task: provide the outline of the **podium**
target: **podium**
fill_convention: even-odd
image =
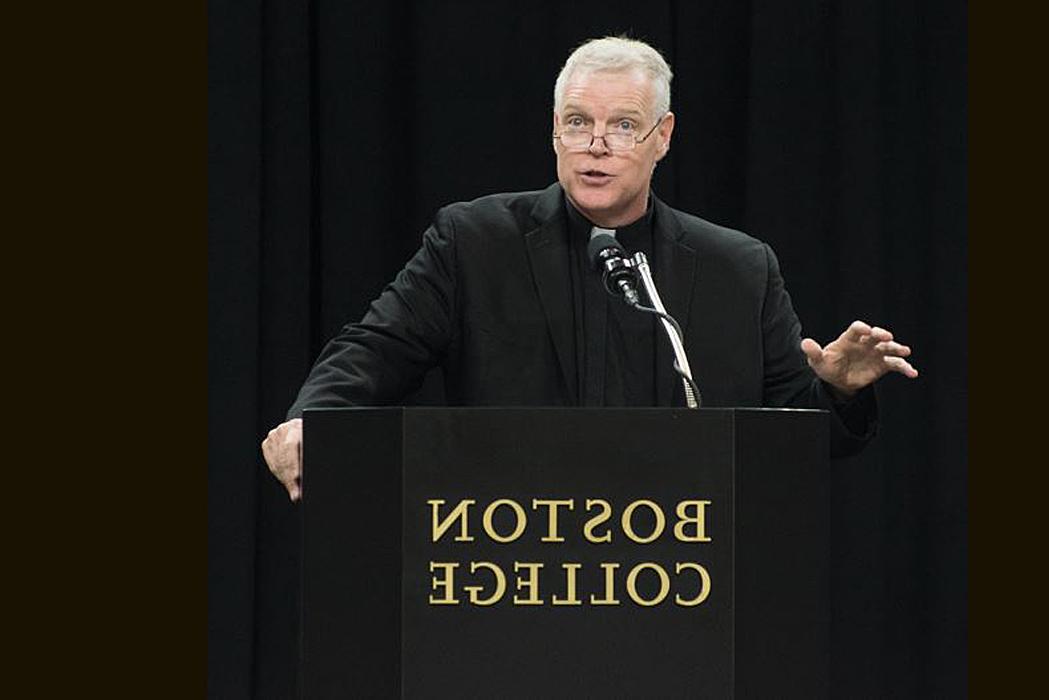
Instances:
[[[767,409],[357,408],[307,410],[304,414],[303,515],[300,688],[303,699],[366,697],[441,698],[579,698],[584,697],[827,698],[829,682],[829,494],[827,413],[821,411]]]

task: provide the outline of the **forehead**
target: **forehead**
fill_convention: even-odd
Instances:
[[[626,111],[647,114],[651,109],[653,98],[652,86],[646,76],[638,70],[629,71],[576,71],[566,82],[560,108],[562,114],[569,109],[580,109],[588,111]]]

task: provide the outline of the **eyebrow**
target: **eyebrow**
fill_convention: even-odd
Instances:
[[[644,112],[632,108],[625,108],[621,110],[613,110],[611,114],[610,120],[625,117],[629,117],[638,120],[644,119]],[[588,111],[582,107],[572,103],[565,103],[562,108],[562,114],[574,113],[578,113],[590,116]]]

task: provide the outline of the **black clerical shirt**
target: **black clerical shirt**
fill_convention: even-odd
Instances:
[[[611,297],[604,288],[600,274],[587,258],[586,251],[593,225],[566,198],[565,203],[568,212],[568,226],[571,281],[574,307],[578,395],[582,406],[656,406],[655,370],[657,338],[656,317],[630,308],[620,299]],[[655,270],[658,263],[653,256],[653,208],[651,197],[647,211],[640,219],[616,230],[616,238],[629,254],[642,251]]]

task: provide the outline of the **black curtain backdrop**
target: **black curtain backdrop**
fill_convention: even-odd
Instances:
[[[334,1],[212,0],[209,5],[209,410],[208,693],[218,699],[295,697],[300,513],[266,469],[258,448],[268,429],[279,423],[324,341],[348,320],[356,320],[413,252],[438,206],[493,192],[542,188],[556,178],[550,136],[553,81],[568,52],[586,38],[625,32],[661,48],[674,71],[672,108],[678,118],[670,154],[658,168],[653,189],[671,205],[755,235],[774,246],[806,333],[826,342],[857,318],[885,325],[913,347],[921,376],[911,383],[895,375],[881,381],[882,433],[861,457],[835,463],[833,487],[833,696],[838,697],[963,697],[967,695],[967,90],[967,10],[965,2],[884,0],[762,2],[733,0],[686,2],[420,2],[383,5]],[[441,386],[429,381],[417,400],[439,403]]]

